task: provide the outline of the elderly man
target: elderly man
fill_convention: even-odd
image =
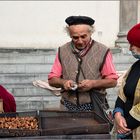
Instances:
[[[108,88],[115,87],[117,83],[117,79],[118,77],[115,70],[114,66],[112,62],[112,56],[110,50],[104,45],[96,41],[91,38],[93,31],[93,25],[95,21],[91,18],[86,16],[70,16],[64,21],[69,25],[66,28],[71,39],[71,41],[67,43],[60,47],[56,56],[55,61],[52,67],[51,71],[48,76],[48,80],[50,85],[56,87],[62,88],[61,97],[62,95],[61,101],[61,105],[64,105],[65,110],[74,111],[92,111],[92,106],[91,99],[89,91],[94,89],[98,90],[101,96],[103,96],[103,102],[106,103],[106,93],[105,89]]]

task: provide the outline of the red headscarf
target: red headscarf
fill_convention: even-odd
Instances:
[[[3,106],[4,112],[16,112],[16,103],[14,98],[12,94],[7,91],[4,87],[0,85],[0,99],[4,100],[3,101]]]
[[[140,48],[140,23],[138,24],[137,24],[130,29],[127,35],[127,39],[131,45],[135,45],[135,46]]]

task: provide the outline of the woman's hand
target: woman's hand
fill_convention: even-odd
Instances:
[[[122,113],[118,112],[116,113],[115,114],[115,120],[117,132],[118,133],[120,134],[129,132],[130,131],[132,130],[128,128],[127,129],[127,124],[125,118],[120,114]]]

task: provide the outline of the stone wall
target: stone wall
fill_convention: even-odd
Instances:
[[[33,86],[33,81],[38,80],[47,80],[47,76],[49,72],[54,61],[55,56],[56,52],[56,49],[21,49],[1,48],[0,51],[0,84],[2,85],[9,91],[13,94],[16,100],[17,106],[17,111],[21,111],[34,110],[49,108],[58,107],[59,103],[60,97],[55,96],[48,90],[41,88]],[[113,55],[113,60],[115,64],[117,71],[121,72],[125,70],[130,67],[130,66],[134,61],[134,60],[131,55],[130,55],[125,51],[124,53],[122,49],[112,49]],[[108,89],[108,97],[109,103],[112,109],[114,106],[114,102],[117,96],[117,92],[118,86],[116,88]]]

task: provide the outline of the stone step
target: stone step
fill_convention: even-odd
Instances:
[[[29,87],[23,87],[19,88],[15,87],[13,88],[7,87],[5,86],[6,89],[10,92],[16,97],[29,97],[27,96],[33,97],[38,96],[36,97],[43,96],[47,96],[45,97],[50,96],[54,96],[50,90],[41,88],[39,87],[33,87],[35,86]]]
[[[128,70],[131,66],[133,64],[129,63],[130,64],[123,63],[125,64],[115,64],[115,67],[116,71],[123,71]]]
[[[24,55],[22,56],[27,55],[25,56],[30,55],[30,56],[33,55],[48,55],[46,54],[51,55],[52,55],[56,53],[57,49],[58,48],[43,48],[45,49],[41,48],[42,49],[36,48],[38,49],[34,48],[20,48],[22,47],[16,48],[6,48],[8,47],[4,48],[1,47],[0,50],[0,56],[11,56]]]
[[[52,96],[48,97],[42,97],[44,96],[40,97],[42,96],[38,97],[15,97],[17,107],[17,111],[22,111],[37,110],[42,110],[48,108],[52,108],[56,107],[58,108],[60,101],[60,97],[50,97]]]
[[[0,74],[0,84],[4,85],[9,84],[13,85],[12,84],[16,86],[16,84],[20,84],[19,83],[22,85],[23,84],[31,84],[33,81],[38,80],[46,80],[48,79],[48,75],[47,73],[43,73],[37,74],[29,73],[31,74]]]
[[[112,48],[111,51],[113,55],[113,62],[116,64],[131,64],[135,62],[136,60],[132,55],[130,51],[129,52],[129,47],[127,46],[128,47],[118,48]]]
[[[14,63],[16,64],[0,64],[0,74],[11,74],[9,73],[13,74],[17,73],[16,74],[20,73],[18,74],[23,73],[32,73],[30,74],[34,73],[38,73],[36,74],[41,73],[46,73],[50,72],[52,65],[53,64],[42,64],[38,63],[34,64],[30,63],[22,64]]]
[[[7,56],[0,56],[0,64],[16,64],[14,63],[19,64],[29,64],[27,63],[31,64],[29,63],[38,64],[49,64],[54,62],[54,55],[48,55],[50,54],[45,55],[41,55],[42,54],[38,55],[29,55],[25,56],[27,55],[23,55],[13,56],[14,55],[10,56],[5,57]]]

